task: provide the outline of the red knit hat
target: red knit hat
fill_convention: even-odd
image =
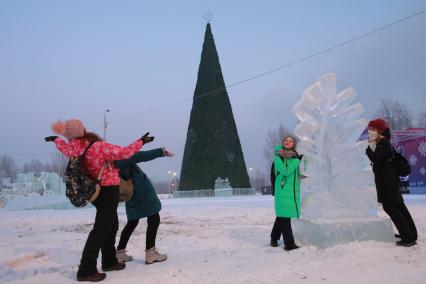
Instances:
[[[386,121],[382,119],[374,119],[376,120],[371,120],[368,125],[369,128],[373,128],[377,130],[378,130],[379,133],[382,134],[388,126],[387,125]]]
[[[55,134],[62,135],[68,139],[69,140],[75,138],[83,137],[85,133],[85,128],[83,124],[80,120],[76,119],[70,119],[65,122],[61,120],[59,120],[52,125],[52,129]]]

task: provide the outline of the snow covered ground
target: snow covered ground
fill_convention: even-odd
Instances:
[[[144,265],[144,254],[146,221],[141,222],[128,246],[129,252],[135,257],[135,261],[128,263],[126,270],[107,273],[107,279],[102,283],[293,283],[426,283],[426,195],[411,196],[404,196],[418,228],[419,234],[418,245],[410,248],[397,247],[394,243],[373,241],[357,242],[321,249],[305,245],[301,249],[289,252],[284,251],[282,246],[275,248],[269,247],[269,235],[274,219],[272,196],[235,197],[227,198],[171,199],[163,200],[162,220],[157,240],[160,251],[168,254],[169,258],[166,262],[150,265]],[[53,209],[10,211],[0,208],[0,283],[74,283],[83,245],[94,220],[94,207],[83,209]],[[119,207],[120,231],[124,226],[126,218],[123,206]]]

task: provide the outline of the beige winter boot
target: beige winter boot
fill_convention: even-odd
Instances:
[[[120,263],[131,261],[134,259],[131,255],[126,254],[126,250],[124,249],[120,250],[117,250],[116,253],[117,261]]]
[[[167,260],[167,255],[165,254],[160,254],[157,249],[158,248],[154,247],[146,251],[145,263],[147,264],[151,264],[157,262],[161,262]]]

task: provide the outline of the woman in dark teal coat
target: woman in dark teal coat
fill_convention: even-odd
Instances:
[[[174,154],[162,148],[158,148],[150,151],[141,151],[134,154],[130,159],[115,161],[114,164],[119,168],[120,172],[121,178],[126,179],[131,179],[133,183],[134,187],[132,198],[125,203],[126,213],[128,221],[121,234],[119,244],[117,248],[117,258],[119,262],[131,261],[134,257],[126,254],[126,247],[131,235],[139,223],[139,219],[147,217],[148,225],[146,235],[146,252],[145,263],[149,264],[166,260],[168,255],[163,254],[159,254],[155,246],[155,241],[160,221],[159,211],[161,210],[161,203],[157,195],[151,182],[147,176],[137,165],[137,163],[150,161],[156,158],[165,156],[172,157]]]

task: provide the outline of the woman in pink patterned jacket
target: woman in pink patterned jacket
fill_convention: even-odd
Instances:
[[[97,179],[102,168],[104,168],[100,181],[101,190],[99,195],[92,203],[96,209],[96,216],[92,231],[89,234],[83,252],[77,276],[77,281],[99,281],[105,279],[106,273],[98,273],[97,268],[97,260],[100,249],[102,252],[102,267],[103,271],[107,271],[120,270],[125,268],[124,263],[118,263],[115,250],[115,240],[118,227],[118,219],[117,210],[119,199],[119,188],[120,180],[118,170],[112,162],[116,160],[128,159],[145,144],[150,142],[155,138],[148,136],[148,132],[141,138],[126,147],[122,147],[105,142],[95,133],[87,132],[82,122],[77,119],[70,119],[65,122],[59,121],[52,125],[52,130],[68,139],[68,142],[56,136],[51,136],[44,138],[48,142],[53,141],[59,151],[69,158],[81,156],[88,147],[83,162],[83,166],[91,178]]]

